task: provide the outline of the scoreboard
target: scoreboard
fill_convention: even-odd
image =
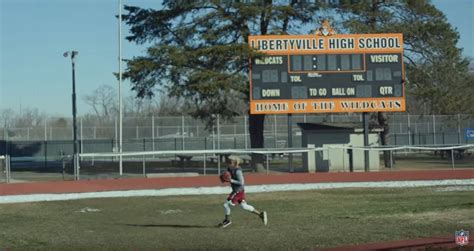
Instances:
[[[250,70],[250,106],[252,114],[324,113],[351,112],[396,112],[405,111],[404,73],[403,58],[403,34],[345,34],[328,36],[312,35],[277,35],[249,36],[249,45],[264,55],[252,58]]]

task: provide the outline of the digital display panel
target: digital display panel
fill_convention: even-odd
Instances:
[[[319,36],[315,35],[293,36],[249,36],[249,42],[252,47],[264,53],[261,57],[251,59],[251,114],[308,113],[359,112],[376,112],[380,111],[393,112],[405,111],[404,77],[403,58],[403,39],[402,34],[350,34],[346,35]]]

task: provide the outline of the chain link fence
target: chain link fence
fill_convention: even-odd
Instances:
[[[181,141],[181,148],[186,148],[186,141],[194,141],[198,138],[202,141],[212,138],[213,147],[218,149],[224,137],[236,137],[243,139],[244,148],[250,147],[248,128],[248,116],[235,117],[232,121],[225,121],[218,118],[212,128],[206,128],[205,124],[188,116],[164,117],[153,116],[155,117],[124,117],[123,122],[123,140],[128,141],[162,139],[177,139]],[[435,145],[467,143],[463,135],[464,128],[474,128],[474,115],[457,114],[453,115],[427,115],[387,114],[390,128],[390,144],[395,145]],[[26,127],[12,126],[6,121],[0,127],[0,140],[13,141],[42,141],[69,140],[73,139],[72,119],[56,118],[45,118],[41,124]],[[95,118],[85,117],[77,119],[78,135],[79,140],[106,139],[117,141],[119,135],[119,126],[116,118]],[[286,115],[266,115],[264,134],[269,146],[278,147],[282,145],[282,141],[287,139],[288,124]],[[362,114],[345,115],[333,115],[293,115],[293,137],[297,139],[299,130],[297,123],[303,122],[318,123],[362,123]],[[215,142],[221,136],[220,141]]]
[[[186,116],[164,117],[127,117],[123,119],[123,152],[146,151],[160,151],[238,149],[246,149],[251,148],[247,116],[236,117],[231,121],[224,121],[218,117],[213,125],[209,128],[202,122]],[[68,175],[72,169],[72,162],[69,157],[73,152],[73,139],[72,119],[54,118],[46,118],[42,124],[23,128],[4,126],[0,131],[0,155],[11,155],[11,167],[16,171],[33,171],[36,178],[39,173],[51,173],[63,174],[58,179],[74,178]],[[451,115],[424,115],[388,114],[389,130],[389,146],[414,146],[418,145],[431,146],[469,144],[473,144],[474,140],[464,137],[464,131],[468,128],[474,128],[474,116],[461,114]],[[118,148],[119,128],[116,118],[102,119],[84,117],[78,119],[78,138],[81,153],[104,153],[117,152]],[[333,123],[337,124],[350,123],[358,123],[362,126],[362,114],[292,115],[292,137],[293,147],[302,147],[301,131],[297,123]],[[288,117],[284,115],[268,115],[265,120],[264,133],[265,148],[288,148]],[[442,157],[431,154],[410,154],[405,150],[395,153],[399,161],[401,156],[408,158],[418,158],[422,156],[428,160],[436,157],[439,161]],[[470,157],[461,161],[469,162]],[[176,160],[176,155],[169,158]],[[117,161],[111,157],[112,162]]]

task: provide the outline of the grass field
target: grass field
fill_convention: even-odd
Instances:
[[[265,227],[257,217],[238,208],[233,208],[232,215],[233,224],[224,230],[214,227],[224,217],[222,204],[226,195],[161,197],[146,197],[111,199],[96,199],[56,202],[10,204],[0,205],[0,249],[64,249],[85,250],[150,249],[168,250],[172,249],[211,250],[304,250],[353,244],[425,237],[437,235],[448,235],[462,229],[474,232],[474,187],[442,187],[399,189],[345,189],[296,192],[282,192],[251,194],[247,195],[248,202],[256,207],[265,209],[269,215],[269,224]]]

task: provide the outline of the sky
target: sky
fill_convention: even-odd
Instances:
[[[118,72],[118,22],[115,17],[118,13],[118,0],[0,0],[0,111],[4,109],[13,109],[16,113],[27,108],[37,108],[48,115],[72,117],[72,70],[70,58],[63,58],[64,51],[79,51],[76,61],[76,82],[77,108],[78,116],[91,112],[91,108],[83,101],[83,96],[92,94],[100,85],[118,86],[118,82],[112,72]],[[464,48],[463,55],[474,58],[474,0],[432,0],[433,4],[445,14],[450,22],[460,34],[459,48]],[[122,54],[124,59],[144,54],[145,48],[122,39]],[[122,4],[158,9],[160,0],[122,0]],[[123,97],[132,95],[130,82],[123,81]],[[127,26],[123,24],[122,29],[125,37],[127,31]]]

